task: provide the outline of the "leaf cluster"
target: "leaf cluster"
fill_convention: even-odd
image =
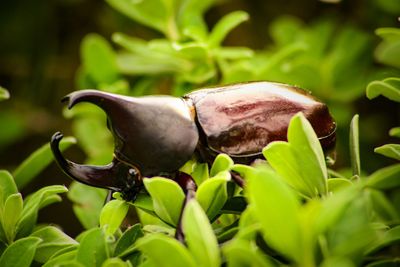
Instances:
[[[190,161],[180,169],[193,177],[198,187],[195,197],[185,203],[185,194],[175,181],[162,177],[145,178],[144,183],[147,193],[142,193],[134,203],[124,201],[116,193],[114,199],[102,207],[97,224],[73,239],[54,226],[37,226],[36,222],[38,210],[61,199],[58,194],[68,191],[62,186],[52,186],[46,187],[23,199],[11,174],[1,171],[0,235],[2,246],[0,261],[4,266],[27,266],[38,264],[45,266],[266,266],[292,265],[297,266],[357,266],[361,265],[380,266],[396,262],[396,245],[400,241],[399,222],[400,210],[385,193],[399,188],[398,176],[400,172],[398,164],[379,170],[366,178],[358,172],[358,124],[355,118],[351,124],[354,177],[338,177],[327,169],[324,153],[310,124],[301,113],[291,119],[288,132],[288,142],[273,142],[263,149],[266,160],[251,166],[236,164],[226,155],[222,154],[217,157],[209,170],[206,164]],[[46,146],[36,152],[14,172],[17,177],[43,162],[38,160],[51,152]],[[126,227],[124,221],[130,207],[137,209],[142,223]],[[244,189],[233,182],[232,171],[245,179]],[[174,236],[179,227],[183,231],[184,243],[180,243]]]
[[[398,177],[400,169],[397,164],[378,171],[367,177],[355,172],[354,177],[338,177],[331,174],[326,166],[322,149],[311,126],[302,114],[297,114],[289,125],[288,142],[275,142],[266,147],[263,153],[268,162],[259,162],[253,166],[235,164],[227,155],[221,154],[215,160],[209,172],[207,165],[189,161],[181,170],[191,173],[198,187],[195,197],[187,202],[182,210],[185,200],[185,193],[174,181],[161,177],[146,178],[144,182],[147,193],[142,195],[133,203],[125,202],[115,195],[116,199],[105,205],[100,214],[100,228],[92,228],[78,237],[80,244],[68,259],[75,264],[106,266],[112,262],[121,266],[249,266],[358,266],[362,265],[379,266],[396,262],[396,245],[400,240],[398,225],[400,211],[384,193],[399,187]],[[141,216],[141,223],[127,228],[120,227],[131,205],[147,216]],[[240,188],[232,181],[232,170],[245,178],[245,189]],[[185,244],[181,243],[173,237],[180,226],[185,236]],[[356,119],[352,125],[352,133],[358,132]],[[60,263],[65,259],[59,255]],[[358,143],[356,134],[353,142]],[[358,161],[354,157],[353,164]]]
[[[400,29],[396,28],[380,28],[375,31],[377,35],[383,39],[376,49],[375,54],[377,61],[383,64],[394,67],[400,70],[399,58],[400,52]],[[400,78],[396,77],[388,77],[381,80],[376,80],[369,83],[366,92],[366,94],[369,99],[373,99],[381,95],[395,102],[400,102]],[[400,144],[385,144],[385,145],[375,148],[375,152],[396,160],[400,160]],[[400,127],[395,127],[390,130],[389,134],[394,137],[400,137]]]

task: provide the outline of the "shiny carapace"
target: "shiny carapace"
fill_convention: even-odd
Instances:
[[[248,163],[262,156],[261,151],[271,141],[286,140],[288,126],[291,118],[301,111],[310,122],[319,139],[324,151],[332,150],[334,146],[336,125],[328,110],[327,106],[305,91],[289,85],[269,82],[250,82],[196,90],[180,98],[168,96],[154,96],[130,97],[112,94],[94,90],[83,90],[74,92],[64,98],[70,108],[81,102],[90,102],[100,107],[107,114],[108,126],[114,137],[115,143],[114,157],[111,163],[105,166],[93,166],[76,164],[64,158],[59,150],[58,146],[62,136],[61,132],[54,134],[51,143],[53,152],[58,163],[66,174],[76,180],[94,186],[121,192],[126,199],[133,200],[140,189],[142,177],[149,177],[161,175],[173,177],[184,163],[195,156],[202,162],[211,162],[218,153],[227,153],[235,162]]]

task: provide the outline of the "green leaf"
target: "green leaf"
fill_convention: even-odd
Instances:
[[[199,186],[205,181],[209,179],[209,168],[207,163],[196,163],[191,174],[191,175],[195,182],[197,186]]]
[[[144,236],[144,234],[141,228],[141,224],[135,224],[135,225],[127,229],[120,238],[119,238],[114,251],[114,256],[117,257],[123,257],[127,256],[130,252],[130,248],[134,247],[137,244],[135,244],[138,239]]]
[[[46,144],[31,154],[28,158],[23,161],[13,173],[14,178],[17,185],[20,189],[26,185],[34,178],[54,160],[54,158],[49,144]],[[72,145],[76,143],[76,140],[72,137],[66,137],[61,140],[60,145],[60,150],[63,151]]]
[[[399,39],[395,40],[391,38],[384,41],[379,44],[375,51],[375,58],[376,58],[378,62],[391,66],[395,67],[400,68],[400,41]]]
[[[234,238],[239,231],[239,227],[237,226],[228,226],[229,228],[224,227],[222,229],[224,230],[220,232],[217,237],[218,243],[223,243],[228,241]]]
[[[366,267],[398,267],[398,264],[399,262],[397,258],[393,258],[395,259],[384,260],[380,260],[369,263]]]
[[[17,227],[18,231],[17,233],[17,237],[21,237],[29,235],[32,231],[36,223],[39,209],[43,207],[43,203],[47,202],[49,198],[54,200],[53,196],[57,194],[64,193],[68,191],[65,186],[53,185],[55,186],[48,186],[41,189],[30,195],[25,199],[21,217],[18,223]]]
[[[116,81],[119,77],[117,66],[116,57],[115,53],[109,43],[101,36],[97,34],[89,34],[84,37],[81,46],[81,56],[83,63],[84,68],[88,73],[92,79],[98,83],[111,83]]]
[[[199,60],[197,61],[203,61],[207,59],[208,53],[208,49],[201,44],[190,42],[192,43],[187,43],[178,45],[174,45],[174,49],[178,51],[180,57],[191,60],[192,61]],[[199,62],[196,64],[200,63],[202,62]]]
[[[360,196],[360,188],[353,186],[350,187],[346,187],[327,198],[323,201],[321,207],[320,212],[317,217],[315,225],[316,225],[315,229],[316,233],[323,233],[332,227],[342,216],[351,201]]]
[[[5,100],[10,98],[10,95],[8,91],[4,88],[0,86],[0,101]]]
[[[220,266],[221,262],[218,243],[208,218],[199,204],[194,198],[186,204],[183,215],[182,222],[183,230],[188,247],[196,262],[196,266],[212,267],[213,266],[217,267]]]
[[[233,60],[244,59],[253,57],[254,53],[253,50],[250,49],[246,47],[222,47],[215,50],[215,55],[217,58],[224,59],[229,59]]]
[[[76,252],[79,245],[79,244],[77,245],[73,245],[67,246],[63,248],[62,248],[53,254],[50,258],[50,260],[60,256],[67,253],[74,251]]]
[[[256,74],[255,63],[248,60],[240,60],[233,62],[229,62],[226,60],[218,60],[218,63],[221,70],[223,76],[222,78],[222,82],[225,83],[230,83],[241,82],[255,79],[256,78]]]
[[[152,75],[188,71],[187,63],[182,64],[182,60],[178,58],[170,58],[172,57],[164,58],[157,58],[157,60],[154,60],[148,56],[132,54],[128,53],[119,53],[117,59],[118,67],[121,73],[129,75]],[[152,50],[148,52],[153,53]]]
[[[246,179],[247,176],[252,174],[251,173],[254,171],[254,167],[242,164],[236,164],[230,169],[233,171],[237,172],[242,177]]]
[[[325,259],[322,264],[321,267],[334,267],[338,266],[343,267],[356,267],[352,261],[348,258],[342,257],[331,257],[326,259]]]
[[[251,206],[247,206],[247,207],[242,214],[239,220],[239,230],[240,230],[237,236],[237,239],[252,240],[256,237],[257,232],[259,232],[261,228],[261,226],[258,222],[254,215],[254,211],[252,210]]]
[[[152,215],[156,215],[154,211],[153,202],[153,201],[149,195],[141,193],[139,193],[136,200],[132,203],[135,207],[140,209]]]
[[[165,34],[169,33],[168,32],[168,21],[170,18],[168,13],[164,5],[161,0],[132,1],[118,0],[107,0],[107,3],[117,10],[123,14],[136,21],[146,26],[150,27],[159,31]]]
[[[261,225],[262,229],[262,234],[268,245],[281,253],[294,260],[299,260],[302,256],[299,249],[301,246],[301,237],[299,215],[300,203],[292,191],[277,177],[276,173],[266,169],[257,169],[249,175],[247,188],[246,195],[253,211],[253,215]]]
[[[118,54],[117,61],[120,70],[127,74],[131,74],[140,73],[144,74],[148,73],[151,74],[177,72],[192,69],[192,63],[184,58],[177,51],[177,47],[182,47],[176,45],[174,46],[166,40],[155,40],[147,42],[141,39],[125,35],[120,33],[113,34],[113,41],[120,45],[130,52],[130,53],[123,52]]]
[[[221,209],[224,205],[228,198],[227,189],[227,182],[229,179],[229,172],[220,172],[217,176],[207,180],[200,185],[197,190],[196,194],[196,198],[199,203],[206,213],[208,217],[212,220],[219,214]]]
[[[0,170],[0,211],[3,210],[4,205],[6,200],[10,195],[18,193],[18,190],[14,180],[12,176],[9,172],[4,170]]]
[[[371,99],[375,98],[380,95],[382,95],[391,100],[398,102],[400,102],[400,78],[387,78],[381,81],[373,81],[369,83],[366,90],[366,94],[369,99]]]
[[[218,47],[228,34],[231,30],[243,22],[247,20],[248,20],[249,16],[246,12],[242,11],[236,11],[224,16],[214,27],[209,37],[208,43],[210,47]]]
[[[217,70],[215,64],[211,64],[213,63],[209,61],[203,62],[197,62],[197,64],[192,66],[192,68],[187,71],[182,71],[181,75],[178,77],[184,81],[191,83],[198,84],[204,83],[215,77],[217,74]],[[192,60],[196,61],[195,59]]]
[[[89,158],[87,164],[101,165],[109,163],[112,159],[113,147],[112,137],[111,133],[107,130],[106,123],[105,124],[106,116],[104,112],[100,113],[97,113],[92,116],[76,117],[73,123],[73,131],[79,141],[80,145]],[[89,104],[88,102],[83,104]],[[100,146],[97,144],[103,144]]]
[[[151,178],[145,178],[143,181],[146,189],[152,198],[155,213],[165,222],[171,225],[176,226],[178,222],[185,196],[183,191],[177,183],[172,180],[166,178],[160,177],[155,177]]]
[[[79,267],[86,266],[76,261],[77,248],[75,246],[75,248],[71,250],[66,250],[69,248],[65,248],[65,253],[61,253],[64,249],[59,251],[44,264],[43,267],[63,266],[70,266],[69,263],[70,265],[75,267],[75,266]]]
[[[299,18],[291,16],[284,15],[278,17],[270,24],[269,28],[269,32],[275,44],[281,47],[291,44],[297,41],[298,34],[302,31],[302,22]]]
[[[350,125],[350,139],[349,137],[350,145],[350,155],[351,163],[353,171],[353,175],[360,177],[361,172],[360,161],[359,140],[359,115],[357,114],[358,115],[354,115]]]
[[[323,152],[318,139],[311,125],[301,112],[292,118],[288,130],[288,142],[272,142],[263,149],[263,153],[270,164],[286,182],[306,197],[315,197],[327,194],[327,171]]]
[[[0,225],[0,255],[5,248],[8,241],[4,230],[1,222]]]
[[[41,241],[39,238],[33,237],[28,237],[20,239],[13,243],[9,246],[7,248],[3,253],[0,258],[0,266],[5,267],[27,267],[31,266],[32,261],[34,257],[36,249],[38,245]]]
[[[129,207],[128,202],[116,199],[108,202],[103,208],[100,214],[100,220],[99,218],[100,226],[101,227],[105,227],[107,236],[108,235],[112,235],[118,230],[120,226],[127,214],[129,209]]]
[[[164,223],[163,225],[159,224],[152,224],[144,225],[143,227],[143,231],[146,233],[152,234],[157,233],[163,234],[169,236],[173,236],[175,232],[175,229],[169,226]]]
[[[203,18],[204,13],[216,0],[205,0],[201,1],[195,0],[184,0],[180,5],[179,14],[178,12],[177,22],[179,27],[184,35],[189,37],[199,42],[204,42],[206,38],[207,34],[207,26]]]
[[[361,76],[357,77],[357,69],[367,71],[369,61],[362,61],[365,57],[365,55],[370,53],[370,36],[362,31],[361,31],[353,26],[343,27],[340,31],[332,40],[334,42],[327,60],[323,68],[323,76],[331,75],[333,77],[333,82],[338,96],[333,97],[340,100],[341,96],[343,100],[348,99],[353,99],[363,93],[365,89],[365,77]],[[351,42],[351,46],[347,45]]]
[[[400,186],[400,181],[399,177],[400,173],[400,164],[396,164],[391,166],[380,169],[369,176],[366,182],[366,186],[371,187],[377,189],[383,190],[395,188]]]
[[[389,200],[385,195],[383,192],[377,190],[371,189],[368,190],[370,200],[372,204],[372,206],[375,212],[384,223],[390,224],[394,221],[396,221],[400,219],[400,215],[393,204]]]
[[[56,263],[58,264],[53,265],[51,264],[47,266],[67,267],[84,267],[86,266],[80,263],[75,260],[69,260],[63,261],[63,260],[59,262]],[[46,266],[48,265],[43,265]]]
[[[72,249],[73,247],[77,247],[77,242],[73,239],[64,233],[63,231],[56,227],[52,226],[46,226],[39,229],[31,234],[30,236],[40,238],[42,241],[37,247],[35,255],[35,261],[42,263],[47,262],[54,254],[63,249],[68,248]]]
[[[400,127],[396,127],[391,129],[390,128],[389,135],[395,137],[400,138]]]
[[[334,193],[339,191],[343,189],[353,185],[353,184],[350,180],[343,178],[331,178],[327,180],[328,186],[328,191]]]
[[[23,207],[23,202],[22,197],[20,193],[16,193],[9,196],[6,201],[4,207],[4,212],[1,217],[1,221],[3,228],[4,231],[9,244],[13,242],[16,232],[16,227],[18,220],[19,220],[22,213]]]
[[[150,213],[147,211],[140,209],[136,209],[136,211],[138,215],[139,221],[144,227],[149,226],[162,227],[172,229],[170,225],[163,221],[157,216],[155,212]]]
[[[233,160],[227,155],[225,154],[218,154],[213,163],[210,172],[210,176],[214,176],[218,174],[219,172],[230,171],[234,164]]]
[[[108,258],[102,265],[102,267],[129,267],[130,265],[122,260],[118,258]]]
[[[396,28],[384,27],[385,28],[380,28],[376,29],[375,33],[380,37],[386,41],[396,41],[400,40],[400,29]]]
[[[382,146],[381,146],[374,149],[374,152],[385,156],[391,158],[398,160],[400,160],[400,144],[387,144]]]
[[[334,224],[331,224],[326,234],[329,251],[331,255],[341,257],[347,257],[352,258],[355,262],[359,262],[362,258],[365,251],[370,245],[371,243],[376,242],[376,231],[373,229],[369,220],[370,216],[367,204],[363,195],[359,194],[358,197],[353,198],[351,202],[348,202],[346,206],[342,208],[342,212]],[[335,210],[330,210],[329,213],[335,213]]]
[[[70,190],[68,194],[68,198],[74,203],[73,208],[75,214],[85,229],[90,229],[94,227],[98,226],[99,219],[103,204],[107,194],[106,190],[92,187],[80,183],[74,182],[70,185]]]
[[[185,246],[175,239],[161,234],[151,234],[153,235],[148,235],[142,238],[137,241],[137,248],[145,254],[154,264],[154,266],[163,267],[174,267],[178,266],[193,267],[197,266],[189,252]]]
[[[127,34],[119,33],[114,33],[112,36],[112,40],[117,44],[129,51],[138,54],[151,52],[148,46],[148,42],[142,39],[126,35]]]
[[[267,60],[263,64],[258,71],[257,69],[258,77],[264,77],[264,79],[268,78],[269,79],[274,79],[269,75],[277,69],[282,68],[281,65],[304,52],[307,47],[302,43],[294,43],[284,47],[275,53],[269,56]],[[301,79],[304,80],[305,73],[301,73]],[[301,66],[302,71],[306,70],[306,66]],[[316,78],[313,72],[313,78]]]
[[[107,249],[106,244],[105,237],[102,230],[99,228],[93,228],[87,232],[80,242],[79,248],[78,248],[76,256],[77,261],[87,266],[95,266],[100,267],[103,263],[108,257]]]
[[[223,246],[223,252],[226,258],[228,267],[242,267],[246,266],[253,267],[257,266],[262,267],[270,267],[274,266],[267,259],[263,254],[257,247],[256,245],[250,242],[243,240],[239,239],[235,239]]]
[[[184,164],[184,165],[179,168],[179,171],[182,172],[187,173],[185,174],[191,175],[192,172],[195,164],[197,162],[193,159],[189,160]]]

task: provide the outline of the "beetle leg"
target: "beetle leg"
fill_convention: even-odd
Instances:
[[[231,176],[233,181],[240,187],[243,188],[245,184],[245,182],[242,176],[238,173],[234,171],[230,171]]]
[[[234,171],[230,171],[230,172],[232,179],[239,187],[243,188],[245,185],[245,179],[238,173]],[[254,159],[250,159],[250,158],[246,160],[243,163],[241,162],[243,164],[249,165],[254,167],[255,166],[259,164],[264,164],[265,162],[266,161],[258,158]]]
[[[185,239],[182,227],[182,219],[185,208],[187,204],[191,199],[195,198],[195,195],[197,187],[193,179],[190,175],[187,174],[182,172],[178,172],[176,176],[175,180],[181,187],[184,191],[185,193],[185,198],[181,211],[175,235],[175,238],[182,243],[184,243]]]
[[[104,204],[106,204],[112,200],[113,198],[113,196],[112,196],[115,191],[111,190],[108,190],[107,195],[104,201]]]

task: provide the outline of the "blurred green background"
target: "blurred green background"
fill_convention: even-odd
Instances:
[[[12,98],[0,104],[0,169],[12,170],[37,148],[48,142],[54,131],[61,131],[66,135],[78,136],[78,141],[91,134],[89,127],[83,135],[78,119],[72,122],[63,116],[63,107],[59,101],[63,96],[74,90],[91,87],[105,87],[117,92],[119,87],[128,88],[125,92],[132,94],[168,93],[181,94],[192,89],[208,85],[250,80],[269,80],[291,83],[312,91],[318,97],[327,102],[339,125],[336,169],[349,168],[348,143],[348,125],[353,114],[360,113],[361,156],[363,171],[368,173],[393,162],[373,152],[375,147],[392,141],[387,132],[399,123],[399,108],[397,104],[382,97],[372,100],[365,98],[365,89],[369,81],[399,74],[397,70],[380,63],[374,57],[375,50],[381,39],[373,32],[379,27],[399,27],[400,0],[348,0],[338,1],[292,0],[273,1],[253,0],[216,1],[205,13],[205,19],[209,28],[213,27],[221,17],[233,11],[242,10],[249,14],[250,19],[232,30],[223,42],[224,47],[248,47],[254,51],[254,56],[248,59],[221,62],[217,59],[219,69],[209,78],[188,79],[173,73],[142,73],[136,69],[122,68],[117,79],[106,85],[90,77],[90,70],[83,74],[81,66],[86,57],[81,44],[87,34],[96,33],[105,38],[117,52],[121,48],[111,41],[114,31],[147,40],[165,38],[160,32],[140,24],[117,11],[104,1],[86,0],[22,1],[3,1],[0,5],[0,84],[10,92]],[[70,204],[65,201],[49,208],[41,214],[41,220],[59,223],[72,235],[78,232],[79,224],[72,214]],[[84,140],[82,146],[74,146],[66,154],[77,162],[89,161],[96,163],[108,162],[110,155],[110,143],[104,144],[107,148],[100,152],[94,150]],[[22,192],[29,193],[47,184],[69,184],[70,180],[53,164],[47,169]],[[71,215],[53,217],[56,211]],[[110,139],[108,135],[99,138]],[[302,44],[308,45],[304,50]],[[257,72],[260,67],[263,71]]]

